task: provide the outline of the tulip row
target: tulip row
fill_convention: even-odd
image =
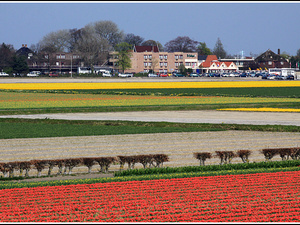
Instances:
[[[135,95],[105,95],[101,94],[97,95],[91,94],[65,94],[43,93],[33,93],[11,92],[1,92],[0,99],[0,108],[3,109],[30,108],[40,108],[63,107],[89,107],[112,106],[127,106],[172,105],[191,105],[202,104],[206,105],[215,104],[223,104],[262,103],[270,103],[274,102],[278,103],[283,102],[296,103],[300,102],[300,99],[296,98],[271,98],[237,97],[196,96],[157,96],[147,95],[143,96]]]
[[[208,82],[200,82],[195,82],[113,82],[91,83],[10,83],[0,84],[0,89],[7,90],[74,90],[97,89],[147,89],[170,88],[228,88],[251,87],[299,87],[300,83],[297,81],[248,81]]]
[[[267,112],[300,112],[300,109],[284,108],[269,108],[263,107],[261,108],[230,108],[218,109],[216,110],[225,111],[250,111]]]
[[[286,172],[217,176],[135,181],[71,185],[63,186],[27,188],[4,190],[0,190],[0,222],[7,222],[300,222],[299,210],[300,200],[299,194],[300,170],[292,172]]]

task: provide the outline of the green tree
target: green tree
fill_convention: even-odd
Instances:
[[[13,59],[13,71],[17,73],[26,73],[30,70],[29,69],[28,65],[26,61],[26,57],[24,56],[14,56]]]
[[[0,71],[4,70],[5,72],[9,72],[11,69],[13,61],[13,56],[15,55],[15,51],[12,45],[7,44],[3,43],[2,44],[0,47]]]
[[[217,58],[226,58],[227,53],[226,52],[223,47],[223,45],[220,39],[221,38],[218,38],[213,51],[213,54],[217,56]]]
[[[207,46],[205,42],[200,42],[197,48],[197,51],[199,55],[212,55],[212,52],[211,51]]]
[[[127,69],[131,68],[131,58],[130,60],[131,55],[132,55],[130,51],[131,47],[131,45],[125,42],[121,42],[121,43],[116,45],[115,49],[118,53],[118,59],[117,63],[119,67],[120,68],[121,68],[123,72]]]

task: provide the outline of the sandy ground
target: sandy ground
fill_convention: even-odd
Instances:
[[[234,151],[242,149],[251,150],[250,162],[254,162],[264,161],[264,157],[260,150],[264,148],[285,147],[292,147],[299,146],[300,141],[300,133],[261,132],[251,131],[221,131],[217,132],[194,132],[150,134],[115,135],[93,136],[69,137],[43,138],[17,139],[0,139],[1,161],[5,162],[18,160],[23,161],[34,159],[54,159],[74,157],[89,157],[110,156],[127,155],[150,154],[157,154],[161,153],[169,156],[170,161],[165,163],[164,166],[174,167],[179,166],[199,165],[199,161],[193,157],[193,152],[212,152],[213,154],[217,151]],[[105,176],[111,176],[111,174],[105,175],[97,174],[99,166],[95,165],[92,170],[93,175],[83,174],[87,172],[87,168],[83,166],[74,168],[73,172],[82,174],[85,178]],[[220,163],[219,158],[215,157],[206,161],[206,164],[216,164]],[[65,179],[77,179],[77,177],[61,177],[45,178],[46,180]],[[109,172],[119,170],[119,165],[112,165]],[[242,162],[240,158],[234,158],[232,163],[237,163]],[[31,170],[30,175],[35,176],[36,170]],[[142,164],[136,164],[136,168],[142,168]],[[57,174],[57,168],[54,168],[53,174]],[[46,175],[47,172],[46,168],[41,174]],[[278,155],[274,160],[282,160]]]
[[[300,113],[276,112],[249,112],[227,111],[204,110],[194,111],[156,111],[134,112],[108,112],[90,113],[66,113],[44,114],[22,115],[6,115],[0,116],[0,118],[18,118],[41,119],[49,118],[50,119],[79,120],[117,120],[140,121],[146,121],[159,122],[163,121],[167,122],[188,123],[220,123],[235,124],[274,125],[291,125],[300,126]]]

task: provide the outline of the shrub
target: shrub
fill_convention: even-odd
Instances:
[[[48,164],[47,160],[31,160],[30,163],[35,166],[36,169],[38,173],[37,176],[40,177],[41,175],[41,171],[46,168],[46,167]]]
[[[162,167],[164,162],[168,162],[169,160],[169,159],[168,155],[164,154],[156,154],[152,155],[153,160],[156,164],[155,167]]]
[[[25,169],[25,177],[29,177],[29,172],[31,168],[31,162],[29,161],[21,161],[20,163],[19,161],[19,166],[20,172],[19,176],[21,177],[23,176],[23,172]]]
[[[249,150],[238,150],[236,154],[237,154],[237,156],[241,158],[244,163],[248,163],[249,161],[248,157],[251,155],[251,151]]]
[[[216,151],[217,158],[218,157],[219,157],[221,161],[220,164],[221,165],[226,164],[230,164],[233,157],[234,158],[236,156],[233,151]]]
[[[67,169],[69,170],[68,173],[69,175],[72,174],[72,169],[77,166],[83,163],[83,158],[69,158],[71,159],[66,159],[65,162],[65,167],[64,174],[67,174]]]
[[[266,161],[270,161],[273,157],[279,153],[278,149],[263,149],[260,151],[264,154]]]
[[[204,152],[202,153],[193,153],[194,157],[199,160],[200,160],[200,166],[204,166],[205,164],[206,159],[210,159],[212,156],[212,154],[208,152]]]
[[[89,157],[85,157],[87,158],[83,158],[82,161],[84,165],[88,167],[88,173],[91,173],[92,166],[95,165],[96,161],[95,162],[95,158]]]
[[[100,172],[106,173],[108,172],[108,168],[109,168],[111,164],[116,162],[119,160],[115,157],[96,157],[94,158],[96,162],[100,165]]]

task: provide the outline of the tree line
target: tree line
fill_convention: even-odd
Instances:
[[[34,56],[37,60],[42,57],[44,52],[51,53],[61,52],[74,53],[80,53],[81,59],[86,66],[101,65],[105,63],[108,59],[108,54],[112,51],[125,52],[129,49],[132,49],[134,45],[139,46],[158,46],[160,51],[171,52],[196,52],[200,55],[215,55],[219,58],[231,58],[232,56],[226,52],[219,36],[213,49],[210,49],[205,42],[200,42],[192,39],[187,36],[179,36],[174,39],[169,41],[163,46],[159,41],[153,40],[146,40],[141,36],[130,33],[126,34],[118,28],[117,24],[111,21],[98,21],[96,22],[91,22],[82,28],[66,29],[51,32],[47,34],[37,43],[30,46],[30,49],[34,52]],[[15,55],[16,51],[12,45],[3,43],[0,48],[0,70],[5,70],[8,72],[17,72],[28,69],[24,64],[26,58]],[[284,53],[285,57],[290,58],[293,68],[300,60],[300,48],[295,56],[290,57],[288,54]],[[119,55],[119,57],[126,57],[124,55]],[[128,62],[123,63],[128,66]]]

